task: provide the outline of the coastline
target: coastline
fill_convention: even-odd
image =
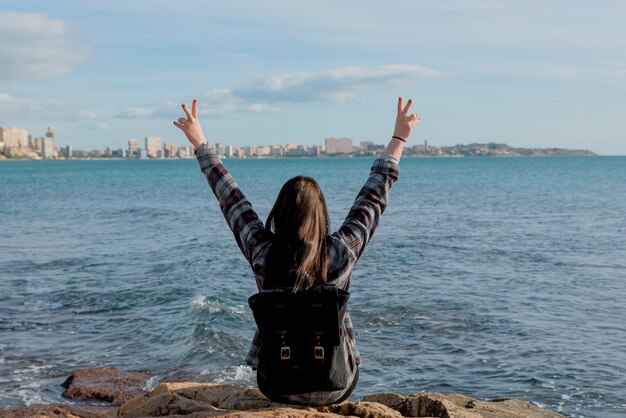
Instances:
[[[163,382],[150,390],[146,387],[151,376],[142,372],[131,372],[105,368],[92,368],[73,372],[62,385],[65,389],[63,396],[74,402],[30,406],[3,410],[3,418],[43,417],[90,418],[177,416],[185,415],[195,418],[220,416],[233,418],[282,416],[295,418],[350,417],[376,418],[391,417],[491,418],[511,417],[518,418],[561,418],[562,414],[517,399],[502,399],[480,400],[456,393],[445,393],[419,392],[408,395],[384,392],[367,395],[357,402],[345,401],[340,404],[315,407],[283,404],[269,401],[255,386],[241,387],[227,384],[190,382]]]
[[[621,155],[603,155],[595,154],[583,155],[574,154],[570,155],[403,155],[402,159],[450,159],[465,158],[470,159],[493,158],[577,158],[583,157],[587,158],[602,157],[625,157]],[[19,161],[169,161],[194,160],[194,158],[158,158],[140,159],[118,158],[64,158],[46,159],[40,158],[36,159],[20,158],[0,158],[0,162]],[[240,158],[219,156],[224,161],[235,160],[302,160],[325,159],[360,158],[376,158],[376,155],[346,155],[344,156],[319,156],[315,157],[305,156],[300,157],[280,156],[272,156],[250,157]]]
[[[404,149],[403,154],[404,158],[457,157],[534,157],[598,156],[594,152],[587,149],[543,148],[534,148],[512,147],[503,143],[472,143],[467,145],[459,144],[452,146],[430,146],[426,142],[422,145],[413,145]],[[298,149],[304,152],[292,152],[292,147],[278,153],[257,151],[257,146],[238,147],[238,151],[233,153],[224,150],[220,145],[216,143],[216,150],[221,159],[269,159],[333,158],[378,157],[384,150],[384,146],[379,144],[358,147],[352,146],[352,151],[340,151],[324,149],[318,146],[298,145]],[[0,161],[8,159],[25,160],[38,160],[43,159],[60,160],[134,160],[195,159],[191,147],[186,146],[187,153],[168,153],[164,152],[154,153],[133,153],[130,149],[128,154],[122,149],[112,152],[109,148],[106,153],[98,150],[57,153],[44,158],[45,154],[38,154],[34,151],[26,153],[13,153],[10,158],[0,149]]]

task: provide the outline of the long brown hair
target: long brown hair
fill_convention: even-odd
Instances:
[[[302,288],[306,289],[318,285],[327,284],[328,255],[327,250],[327,237],[329,233],[329,219],[325,199],[319,186],[314,179],[304,176],[296,176],[285,183],[281,189],[274,205],[267,218],[266,226],[274,235],[273,244],[269,254],[266,272],[266,283],[271,286],[284,287],[293,287],[294,291]]]

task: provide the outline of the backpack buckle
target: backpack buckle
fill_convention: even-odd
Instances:
[[[288,346],[282,346],[281,349],[280,356],[281,360],[289,360],[290,358],[290,347]]]
[[[317,345],[314,349],[314,355],[315,359],[322,360],[324,359],[325,355],[324,351],[324,347],[318,346]]]

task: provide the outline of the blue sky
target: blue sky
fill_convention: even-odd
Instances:
[[[620,1],[416,1],[397,3],[374,1],[240,1],[158,0],[56,1],[4,0],[0,6],[0,126],[17,126],[41,136],[49,124],[56,128],[57,142],[81,149],[126,147],[127,139],[158,135],[166,142],[185,144],[185,139],[171,123],[182,114],[178,104],[197,96],[207,139],[233,145],[280,144],[323,144],[325,137],[350,136],[356,141],[386,142],[393,129],[396,96],[412,97],[423,122],[414,130],[413,142],[441,145],[476,142],[505,142],[512,146],[582,148],[605,154],[626,155],[626,2]]]

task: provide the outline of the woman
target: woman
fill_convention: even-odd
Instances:
[[[420,118],[408,112],[413,101],[408,101],[404,108],[401,96],[398,100],[394,133],[382,156],[375,160],[368,178],[340,229],[329,235],[329,221],[324,197],[317,183],[309,177],[298,176],[287,181],[281,190],[264,226],[252,207],[218,157],[213,146],[207,143],[197,116],[197,102],[194,98],[191,110],[182,103],[186,117],[174,121],[174,125],[181,129],[193,146],[202,171],[215,195],[239,247],[252,267],[259,290],[280,287],[303,289],[329,284],[348,291],[353,268],[371,237],[387,204],[389,191],[399,172],[398,165],[405,143]],[[341,330],[347,354],[345,366],[349,376],[347,388],[335,391],[323,391],[300,394],[276,394],[263,386],[259,377],[259,387],[270,399],[287,403],[322,405],[341,402],[349,396],[356,385],[361,358],[356,347],[351,318],[346,313]],[[245,361],[254,368],[258,368],[261,348],[258,331]]]

